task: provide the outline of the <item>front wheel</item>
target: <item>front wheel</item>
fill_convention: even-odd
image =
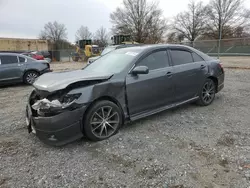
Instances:
[[[84,119],[83,126],[84,130],[84,134],[85,134],[87,138],[93,141],[100,141],[108,138],[117,133],[122,123],[122,114],[120,109],[117,105],[110,101],[99,101],[93,105],[87,113]]]
[[[206,106],[210,105],[213,101],[215,97],[216,90],[216,86],[213,80],[209,79],[207,79],[204,84],[200,93],[199,96],[198,104],[202,106]]]

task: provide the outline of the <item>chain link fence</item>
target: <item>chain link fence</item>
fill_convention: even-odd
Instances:
[[[191,46],[209,55],[214,56],[250,56],[250,38],[240,38],[236,39],[232,39],[212,40],[199,40],[192,42],[189,41],[185,42],[181,42],[177,44],[181,44]]]
[[[180,44],[184,45],[191,46],[211,56],[250,56],[250,38],[239,38],[237,39],[225,39],[218,41],[220,40],[197,40],[193,42],[187,41],[173,43],[176,44]],[[67,46],[63,46],[63,49],[59,50],[55,50],[52,48],[49,49],[50,57],[49,57],[52,61],[63,62],[74,62],[72,58],[76,53],[76,51],[75,47],[69,45]],[[21,53],[27,51],[25,50],[20,51],[16,50],[9,51],[7,50],[3,50],[0,52],[12,52]],[[105,48],[101,48],[99,50],[101,51]]]

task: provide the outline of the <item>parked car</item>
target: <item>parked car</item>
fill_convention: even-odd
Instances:
[[[38,61],[25,55],[12,53],[0,53],[0,85],[6,84],[10,83],[23,82],[27,84],[32,84],[36,78],[44,73],[49,72],[51,71],[50,66],[46,61],[42,61],[42,60]]]
[[[51,60],[51,56],[49,52],[47,51],[39,51],[35,52],[36,54],[41,55],[45,58],[50,58]]]
[[[207,106],[213,102],[216,93],[220,91],[224,86],[224,70],[219,60],[214,59],[199,51],[190,47],[179,45],[151,45],[147,46],[134,47],[115,50],[101,57],[81,70],[58,73],[50,73],[40,76],[33,85],[35,88],[30,95],[27,106],[26,115],[27,124],[30,133],[32,131],[45,143],[51,145],[63,145],[79,138],[84,135],[89,139],[95,141],[104,140],[117,133],[121,125],[129,121],[133,121],[186,103],[195,102],[203,106]]]
[[[88,65],[92,63],[99,58],[104,55],[108,53],[113,51],[114,50],[124,48],[138,46],[142,44],[121,44],[119,45],[115,45],[107,46],[102,52],[100,56],[97,56],[89,58],[87,64]]]
[[[22,55],[28,56],[33,58],[37,60],[44,60],[44,57],[42,55],[38,55],[38,54],[31,52],[29,53],[25,52],[27,53],[22,53]]]
[[[50,53],[47,51],[35,51],[37,52],[33,52],[39,55],[42,55],[47,62],[50,63],[51,63],[52,59]]]

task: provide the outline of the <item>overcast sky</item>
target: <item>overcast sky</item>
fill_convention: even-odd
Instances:
[[[71,42],[75,42],[75,34],[77,30],[81,25],[88,26],[91,32],[95,32],[100,26],[103,26],[110,30],[111,26],[109,17],[110,13],[115,10],[117,6],[121,6],[122,0],[41,0],[0,0],[0,37],[10,37],[33,38],[37,38],[41,29],[43,29],[44,24],[50,21],[57,21],[65,24],[67,28],[68,38]],[[186,9],[189,0],[158,0],[161,8],[163,9],[165,17],[169,18]],[[247,0],[245,4],[247,8],[250,8],[250,0]],[[204,4],[210,1],[208,0],[203,0]]]

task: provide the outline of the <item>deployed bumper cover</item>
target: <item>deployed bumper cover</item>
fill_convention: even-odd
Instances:
[[[54,146],[59,146],[64,145],[80,138],[83,137],[82,128],[82,118],[84,113],[86,109],[86,106],[76,109],[72,111],[67,110],[57,115],[51,116],[49,117],[33,116],[31,108],[29,104],[27,105],[26,114],[29,133],[30,132],[34,129],[37,136],[40,140],[46,144]]]

